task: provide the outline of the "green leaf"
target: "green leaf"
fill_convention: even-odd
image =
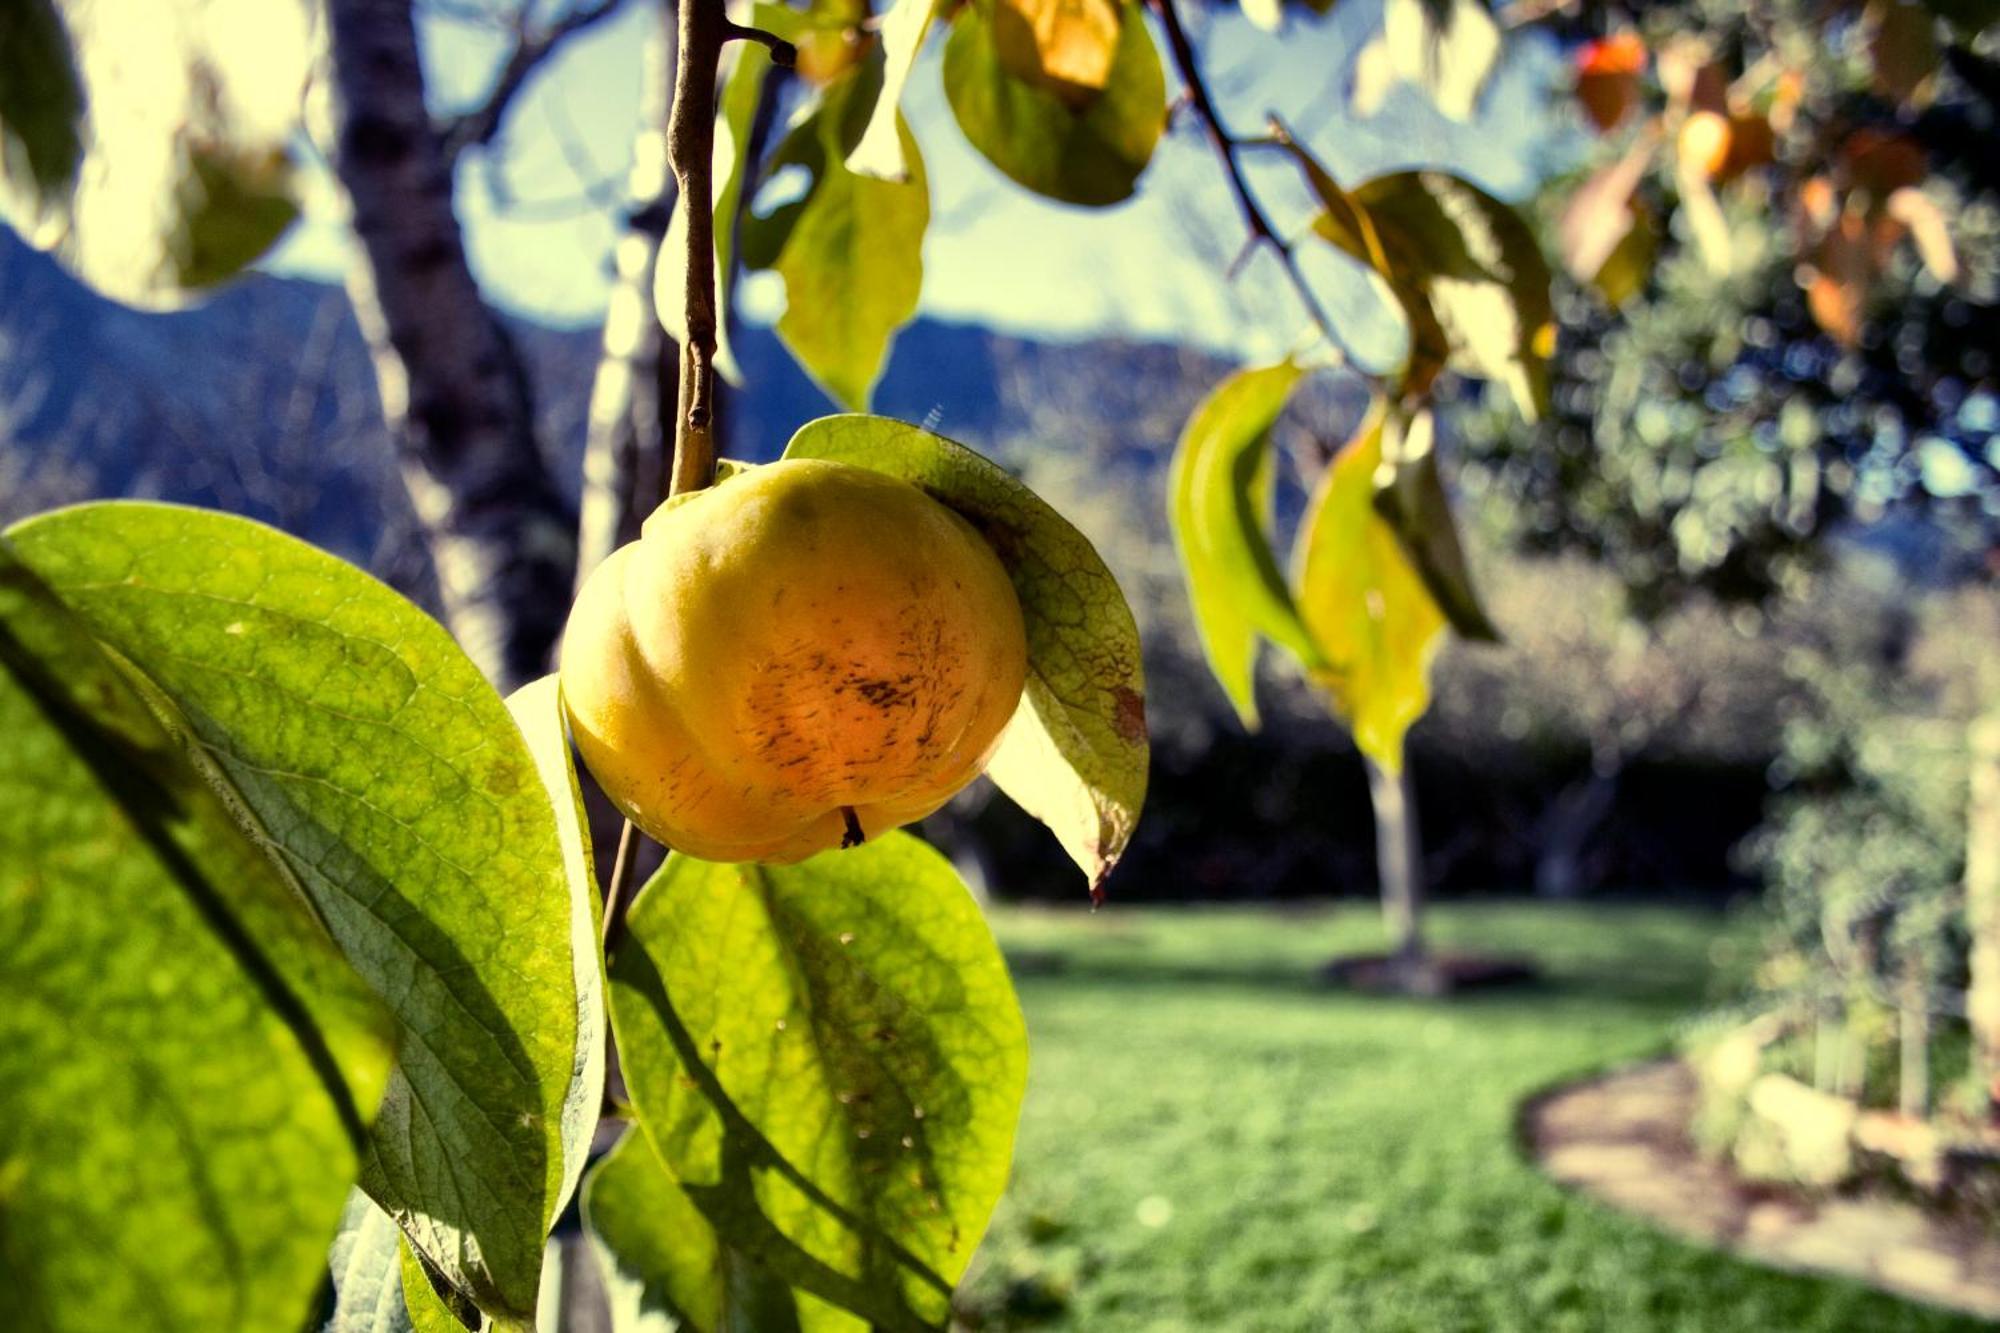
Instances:
[[[406,1314],[413,1333],[463,1333],[469,1329],[480,1329],[487,1333],[500,1333],[498,1323],[488,1328],[480,1313],[413,1248],[407,1236],[403,1236],[398,1247],[400,1280]]]
[[[1176,447],[1169,478],[1169,515],[1200,637],[1211,668],[1247,728],[1259,726],[1254,679],[1259,635],[1292,652],[1311,671],[1326,662],[1291,597],[1266,532],[1275,482],[1268,435],[1305,370],[1289,361],[1270,367],[1239,372],[1223,382],[1195,409]]]
[[[1462,121],[1472,118],[1493,73],[1502,48],[1501,32],[1482,0],[1384,0],[1382,33],[1357,56],[1352,101],[1356,114],[1370,117],[1379,111],[1390,87],[1407,82],[1422,89],[1444,115]]]
[[[846,166],[855,174],[899,183],[910,179],[910,166],[904,155],[904,133],[898,108],[916,59],[932,26],[936,0],[897,0],[881,19],[880,36],[884,59],[884,78],[865,130],[847,157]]]
[[[1074,205],[1106,206],[1129,198],[1149,161],[1165,125],[1165,82],[1158,51],[1135,5],[1122,6],[1119,40],[1103,87],[1076,98],[1010,70],[998,34],[1004,6],[999,0],[970,0],[953,20],[944,54],[944,86],[958,124],[974,147],[1008,177],[1037,194]]]
[[[878,417],[835,416],[808,423],[789,442],[784,457],[826,459],[864,467],[911,482],[973,523],[989,541],[1009,573],[1022,606],[1029,647],[1029,676],[1021,705],[988,769],[988,776],[1024,809],[1051,828],[1098,892],[1130,841],[1144,803],[1149,763],[1141,656],[1136,624],[1122,592],[1087,538],[1016,478],[961,444],[904,423]]]
[[[628,1132],[592,1172],[584,1191],[585,1222],[604,1277],[614,1333],[831,1333],[867,1330],[866,1322],[788,1286],[779,1278],[721,1242],[709,1222],[662,1165],[641,1131]]]
[[[1447,624],[1395,533],[1375,508],[1375,477],[1381,465],[1386,405],[1378,401],[1359,432],[1322,475],[1303,521],[1294,558],[1299,607],[1326,656],[1327,666],[1312,673],[1364,753],[1389,772],[1401,772],[1404,733],[1429,705],[1429,667]]]
[[[18,13],[0,21],[0,213],[38,247],[51,251],[83,280],[114,299],[141,306],[169,306],[232,276],[275,244],[298,215],[291,150],[312,58],[312,18],[307,4],[291,0],[249,6],[212,0],[130,6],[59,0],[29,0]]]
[[[296,540],[242,518],[162,505],[124,502],[80,506],[24,522],[12,531],[21,555],[104,641],[146,676],[185,721],[189,743],[400,1024],[399,1055],[361,1181],[451,1280],[495,1313],[533,1310],[545,1233],[572,1176],[562,1131],[576,1085],[579,1006],[572,953],[573,907],[554,810],[529,752],[500,698],[434,620],[364,573]]]
[[[391,1065],[391,1023],[277,868],[243,831],[126,677],[78,621],[0,540],[0,732],[7,740],[0,776],[0,1292],[9,1327],[75,1333],[139,1327],[174,1331],[297,1329],[306,1318]]]
[[[1392,528],[1431,596],[1458,634],[1471,641],[1498,642],[1501,636],[1484,609],[1475,589],[1439,469],[1432,412],[1425,408],[1411,415],[1392,410],[1384,422],[1381,435],[1382,462],[1375,476],[1375,509]]]
[[[578,1187],[600,1116],[606,1077],[608,1020],[604,1002],[602,912],[589,837],[588,818],[577,779],[558,677],[552,674],[523,686],[507,698],[507,708],[522,734],[552,806],[569,894],[571,951],[577,1004],[575,1055],[560,1124],[564,1166],[562,1185],[553,1203],[550,1216],[561,1212]]]
[[[612,962],[611,1007],[621,1062],[646,1140],[726,1245],[788,1282],[888,1330],[942,1329],[951,1297],[1005,1185],[1026,1076],[1026,1032],[1003,960],[975,903],[942,855],[898,831],[851,850],[827,853],[795,866],[715,865],[675,855],[633,904],[627,939]]]
[[[402,1234],[396,1223],[359,1189],[353,1190],[327,1260],[334,1294],[334,1308],[320,1333],[412,1333],[412,1325],[402,1289]]]
[[[922,280],[921,247],[929,219],[928,189],[916,141],[898,121],[908,181],[889,181],[856,174],[844,162],[859,139],[882,86],[882,62],[879,51],[827,87],[817,108],[791,130],[770,159],[768,170],[799,166],[813,178],[806,196],[762,216],[751,211],[742,221],[741,246],[748,267],[773,269],[786,281],[786,308],[775,329],[801,365],[838,404],[865,408],[885,364],[892,335],[914,315]]]
[[[1446,367],[1505,385],[1528,420],[1536,420],[1548,410],[1548,358],[1553,351],[1554,327],[1550,272],[1532,232],[1514,209],[1457,177],[1441,172],[1403,172],[1371,180],[1351,195],[1367,211],[1392,268],[1384,276],[1411,311],[1414,360],[1430,355],[1434,329],[1444,340],[1435,350]]]

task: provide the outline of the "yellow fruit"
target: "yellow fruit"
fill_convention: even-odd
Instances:
[[[588,579],[571,613],[562,652],[561,681],[578,748],[593,775],[636,826],[674,849],[706,860],[789,862],[900,826],[934,811],[982,770],[1019,701],[1026,673],[1026,644],[1018,598],[994,551],[963,518],[905,482],[844,464],[796,459],[768,465],[663,506],[648,519],[640,540],[618,550]]]

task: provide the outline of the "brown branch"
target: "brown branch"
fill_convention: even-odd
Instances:
[[[669,495],[705,488],[713,481],[715,454],[712,414],[715,391],[714,361],[717,333],[712,168],[717,69],[720,50],[731,28],[722,0],[682,0],[679,17],[679,44],[675,90],[668,126],[668,155],[686,221],[683,302],[685,331]]]
[[[455,162],[467,147],[489,145],[501,129],[513,101],[536,70],[563,42],[612,16],[624,0],[594,0],[579,4],[537,32],[529,29],[530,0],[523,0],[514,29],[515,43],[482,104],[445,122],[439,129],[447,162]]]
[[[1172,0],[1147,0],[1163,27],[1176,70],[1183,84],[1183,99],[1199,120],[1224,170],[1250,236],[1245,251],[1261,244],[1272,249],[1313,324],[1336,350],[1343,348],[1330,321],[1300,270],[1293,247],[1272,225],[1244,175],[1237,153],[1247,142],[1228,133],[1210,93],[1196,53]],[[1231,269],[1241,266],[1241,256]]]

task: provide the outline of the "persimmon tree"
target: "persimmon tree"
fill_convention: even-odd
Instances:
[[[675,852],[643,887],[629,825],[599,895],[562,696],[547,655],[581,569],[505,331],[473,283],[452,209],[452,164],[503,134],[509,103],[542,61],[612,6],[522,7],[487,99],[440,123],[427,107],[411,0],[125,6],[19,0],[0,19],[0,157],[8,219],[104,292],[143,305],[192,300],[266,251],[296,216],[292,154],[309,124],[350,197],[362,258],[349,283],[443,588],[448,633],[390,590],[306,545],[231,516],[147,504],[97,503],[26,520],[0,541],[0,703],[10,752],[0,804],[0,1272],[30,1328],[296,1328],[331,1266],[339,1328],[526,1327],[539,1313],[548,1229],[578,1191],[623,1321],[666,1315],[696,1328],[936,1328],[1004,1183],[1024,1078],[1026,1042],[1003,959],[943,858],[845,808],[849,846],[791,864],[709,863]],[[864,413],[895,333],[917,310],[930,201],[920,139],[899,106],[926,43],[938,45],[954,130],[1021,187],[1070,206],[1106,207],[1134,193],[1171,118],[1204,135],[1248,232],[1291,280],[1305,331],[1293,356],[1231,376],[1196,411],[1175,453],[1174,517],[1201,633],[1219,681],[1249,723],[1260,641],[1286,647],[1347,723],[1372,767],[1399,967],[1424,985],[1414,824],[1401,753],[1442,634],[1493,638],[1454,529],[1438,448],[1447,376],[1489,381],[1524,419],[1545,415],[1555,330],[1548,264],[1522,216],[1464,179],[1424,169],[1341,183],[1285,126],[1218,106],[1177,0],[780,5],[690,0],[656,26],[657,68],[606,350],[581,546],[593,562],[629,536],[631,513],[728,497],[743,464],[720,465],[733,284],[743,269],[775,273],[787,299],[776,333],[844,414],[807,424],[773,467],[825,462],[896,478],[991,548],[1020,606],[1026,682],[987,773],[1057,836],[1097,890],[1130,837],[1144,799],[1147,752],[1137,633],[1118,587],[1085,539],[1010,475],[952,440]],[[1288,579],[1269,539],[1273,428],[1304,380],[1354,365],[1298,258],[1310,245],[1360,266],[1408,327],[1405,349],[1318,474]],[[1473,0],[1392,0],[1353,73],[1357,105],[1414,82],[1450,114],[1471,114],[1523,6],[1495,16]],[[1243,163],[1257,153],[1293,171],[1316,210],[1298,234],[1274,221]],[[607,1118],[625,1132],[586,1175],[591,1140]],[[780,204],[759,187],[781,171],[806,183]],[[1312,20],[1257,3],[1263,26]],[[683,681],[690,709],[724,691]]]

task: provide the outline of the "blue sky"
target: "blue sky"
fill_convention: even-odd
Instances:
[[[1304,326],[1300,308],[1268,257],[1251,262],[1232,284],[1222,275],[1244,234],[1216,161],[1189,115],[1162,144],[1134,199],[1108,210],[1085,210],[1047,203],[1011,184],[965,144],[944,99],[935,37],[904,102],[931,180],[933,221],[925,246],[923,313],[1058,340],[1113,334],[1183,341],[1248,356],[1273,355],[1290,347]],[[559,52],[517,100],[497,159],[471,155],[462,169],[458,202],[476,272],[496,302],[533,317],[562,324],[590,324],[602,316],[614,215],[582,198],[588,186],[615,200],[623,180],[637,113],[647,7],[633,5]],[[1277,110],[1347,184],[1400,167],[1442,165],[1505,197],[1519,197],[1534,184],[1534,145],[1552,133],[1543,105],[1556,62],[1537,40],[1511,50],[1473,123],[1447,121],[1413,90],[1398,90],[1374,120],[1351,119],[1346,96],[1351,59],[1380,21],[1374,0],[1348,0],[1324,20],[1295,20],[1276,38],[1218,10],[1196,31],[1217,100],[1236,131],[1253,131]],[[1306,247],[1310,275],[1349,342],[1366,362],[1391,362],[1401,341],[1400,323],[1353,267],[1318,246]],[[424,32],[432,97],[444,109],[477,100],[503,51],[500,37],[461,22],[431,19]],[[348,243],[340,200],[322,168],[308,179],[306,220],[270,264],[279,270],[333,278],[344,262]],[[1252,176],[1280,226],[1302,226],[1311,210],[1289,171],[1273,159]],[[784,299],[776,278],[758,277],[741,290],[747,318],[774,319]],[[484,178],[501,170],[517,207],[501,208]]]

